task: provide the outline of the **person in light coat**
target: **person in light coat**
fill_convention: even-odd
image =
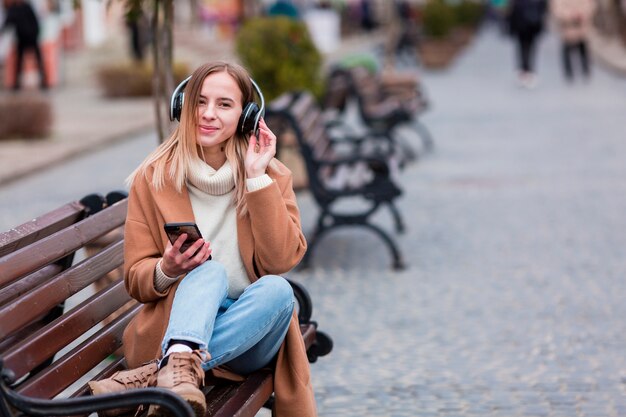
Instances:
[[[569,81],[573,81],[574,75],[572,58],[577,54],[579,59],[583,76],[587,79],[590,75],[590,60],[587,43],[587,39],[592,26],[592,22],[596,7],[596,0],[550,0],[550,13],[560,36],[562,43],[562,64],[565,77]]]

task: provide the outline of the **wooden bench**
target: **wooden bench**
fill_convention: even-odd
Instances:
[[[364,125],[376,132],[386,132],[394,141],[397,147],[401,149],[407,162],[415,160],[418,154],[400,134],[398,128],[406,126],[415,131],[422,142],[422,148],[426,153],[435,148],[431,133],[420,120],[419,116],[430,107],[423,88],[416,74],[408,73],[386,72],[378,74],[372,74],[367,68],[360,66],[350,68],[335,68],[330,71],[327,79],[323,105],[327,112],[338,117],[344,112],[351,100],[355,103],[360,118]]]
[[[106,378],[126,366],[121,351],[123,329],[142,306],[128,297],[120,270],[123,262],[123,229],[127,208],[126,193],[115,192],[103,197],[95,194],[65,205],[0,235],[0,416],[30,415],[34,416],[85,415],[101,410],[158,403],[171,410],[174,416],[194,416],[188,404],[171,391],[155,388],[129,390],[123,393],[97,396],[88,395],[87,380]],[[271,407],[273,399],[273,378],[271,370],[264,369],[249,375],[244,381],[235,383],[207,376],[205,389],[208,409],[206,416],[254,416],[262,406]],[[301,329],[310,362],[332,350],[332,342],[328,336],[317,330],[317,324],[310,320],[312,308],[310,297],[301,285],[290,281],[296,296]],[[104,238],[104,248],[96,249]]]
[[[354,143],[353,138],[343,142],[338,138],[332,138],[320,107],[314,97],[308,92],[293,92],[282,95],[268,105],[266,116],[267,123],[278,136],[291,134],[296,137],[306,168],[308,179],[308,187],[320,209],[313,235],[308,237],[309,247],[301,265],[304,269],[309,266],[311,254],[323,235],[335,228],[347,226],[361,226],[373,231],[385,242],[393,256],[393,269],[403,269],[405,265],[400,251],[389,234],[381,228],[370,221],[371,216],[382,206],[386,206],[390,209],[397,232],[404,232],[404,225],[394,201],[403,193],[393,178],[393,164],[388,155],[379,155],[369,152],[363,154],[358,146],[347,152],[341,152],[337,149],[342,142]],[[348,213],[336,210],[336,203],[342,199],[360,197],[369,203],[368,207]]]

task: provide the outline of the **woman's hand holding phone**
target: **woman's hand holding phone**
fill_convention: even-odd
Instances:
[[[163,255],[163,259],[161,263],[161,270],[168,276],[175,277],[192,270],[201,264],[207,261],[211,255],[212,251],[210,247],[210,243],[201,238],[197,239],[193,244],[181,253],[181,249],[187,240],[187,234],[183,233],[172,243],[168,242]]]

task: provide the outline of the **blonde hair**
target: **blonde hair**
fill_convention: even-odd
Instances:
[[[209,75],[220,72],[227,72],[236,82],[242,94],[242,108],[249,102],[254,101],[254,90],[247,71],[240,65],[218,61],[205,64],[196,69],[184,89],[184,100],[179,124],[167,140],[157,147],[126,180],[129,187],[138,175],[142,175],[158,190],[162,189],[167,181],[172,181],[177,191],[181,192],[186,185],[186,181],[193,166],[204,162],[201,156],[201,148],[197,141],[197,126],[198,122],[197,105],[204,80]],[[248,142],[248,134],[243,134],[236,132],[232,139],[228,140],[225,144],[224,149],[227,160],[231,165],[235,180],[235,191],[234,200],[237,210],[242,214],[247,211],[244,199],[246,174],[244,163]],[[149,175],[150,167],[154,168],[150,179]]]

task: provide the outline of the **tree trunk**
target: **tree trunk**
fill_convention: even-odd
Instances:
[[[162,59],[161,54],[160,6],[160,0],[154,0],[152,21],[153,41],[152,45],[153,59],[153,71],[152,76],[153,94],[156,123],[156,127],[159,143],[163,143],[165,136],[163,125],[164,123],[161,111],[161,103],[162,81],[160,68]]]
[[[170,95],[174,88],[173,65],[173,19],[174,7],[173,0],[154,0],[154,7],[152,24],[153,36],[153,93],[158,137],[159,143],[163,143],[169,134],[171,125],[169,118],[169,102]]]
[[[164,36],[163,49],[164,56],[162,69],[163,73],[164,85],[163,83],[164,90],[162,95],[166,109],[166,113],[169,114],[169,100],[171,92],[173,92],[174,88],[173,61],[173,30],[174,8],[174,0],[164,0],[163,38]],[[171,124],[166,127],[171,127]]]

